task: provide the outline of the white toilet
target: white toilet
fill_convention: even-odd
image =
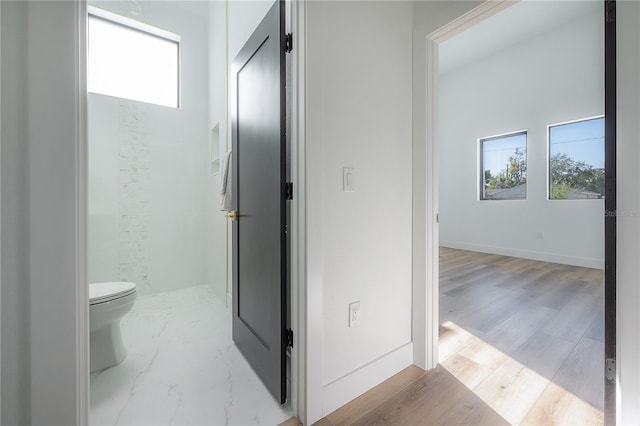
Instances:
[[[136,296],[136,284],[129,282],[107,282],[89,284],[90,306],[90,371],[92,372],[116,365],[123,361],[127,354],[122,338],[120,327],[120,319],[133,308]]]

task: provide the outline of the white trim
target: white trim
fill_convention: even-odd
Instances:
[[[592,116],[584,118],[570,120],[557,123],[554,123],[547,125],[547,128],[552,127],[554,127],[562,125],[571,124],[586,121],[593,120],[603,118],[605,118],[604,114],[593,116]]]
[[[311,424],[322,417],[322,330],[317,327],[322,324],[322,286],[310,286],[308,273],[307,189],[306,161],[307,151],[306,147],[307,133],[306,119],[307,105],[307,81],[306,77],[307,57],[307,0],[293,1],[296,22],[292,25],[294,37],[293,42],[294,67],[292,84],[295,92],[291,108],[294,113],[292,131],[292,159],[297,161],[297,165],[292,161],[292,178],[294,182],[294,199],[291,207],[292,215],[292,300],[296,300],[297,304],[292,310],[292,321],[298,327],[294,343],[298,347],[297,362],[297,415],[303,424]]]
[[[323,416],[325,416],[379,384],[413,364],[413,343],[408,343],[379,358],[328,384],[324,385],[322,390],[323,408]]]
[[[439,65],[438,64],[438,44],[432,40],[427,40],[427,60],[426,64],[427,80],[426,88],[427,92],[426,109],[426,169],[425,173],[426,183],[426,208],[425,212],[426,222],[426,254],[427,258],[426,287],[427,306],[426,315],[426,332],[427,346],[425,362],[423,368],[432,369],[438,365],[439,315],[439,225],[437,221],[439,213],[439,167],[437,137],[437,82]]]
[[[480,5],[455,19],[446,25],[429,34],[427,38],[439,44],[444,42],[490,17],[500,12],[517,3],[520,0],[488,0]]]
[[[225,70],[224,74],[225,94],[225,154],[230,151],[230,135],[229,98],[229,17],[229,0],[225,0]],[[225,290],[227,297],[227,308],[232,311],[232,285],[230,272],[232,268],[230,253],[232,252],[230,233],[230,220],[225,220]]]
[[[317,273],[318,266],[323,260],[323,253],[317,233],[311,232],[307,225],[307,219],[313,212],[313,208],[309,208],[308,204],[315,201],[306,197],[308,193],[306,160],[307,152],[306,140],[308,136],[306,122],[308,82],[306,76],[308,40],[306,36],[306,27],[308,20],[310,3],[305,0],[299,2],[299,22],[304,25],[304,31],[294,39],[294,47],[303,47],[303,51],[298,61],[301,79],[298,83],[298,89],[302,90],[298,93],[299,133],[299,150],[298,159],[302,158],[305,164],[303,179],[299,186],[299,193],[303,193],[303,197],[298,201],[304,209],[302,214],[298,215],[301,222],[298,251],[299,255],[297,262],[299,268],[298,273],[300,280],[300,306],[305,308],[305,312],[299,312],[300,318],[300,324],[304,329],[305,334],[299,346],[303,347],[304,353],[301,357],[305,363],[304,367],[305,399],[306,403],[304,412],[299,419],[306,425],[312,424],[323,418],[322,395],[324,362],[323,355],[323,323],[323,285]],[[316,238],[312,247],[309,243],[309,238]],[[308,251],[311,246],[313,250],[310,256]]]
[[[616,422],[620,425],[640,424],[640,368],[639,361],[640,335],[640,313],[638,306],[640,299],[640,289],[637,284],[640,273],[640,224],[637,218],[617,218],[616,312]],[[640,156],[640,148],[638,144],[640,105],[640,40],[640,3],[635,1],[619,1],[617,5],[616,31],[617,35],[616,49],[617,71],[616,105],[617,111],[617,207],[618,211],[637,212],[640,208],[640,171],[638,167]]]
[[[76,368],[77,392],[76,417],[79,424],[89,424],[90,391],[89,378],[89,300],[87,274],[87,226],[88,204],[88,128],[87,105],[88,100],[87,83],[87,5],[85,1],[75,2],[76,20],[78,27],[75,33],[76,53],[76,80],[78,84],[78,91],[76,95],[76,125],[75,136],[76,168],[75,172],[76,190],[76,233],[77,237],[76,246],[76,300],[78,309],[76,319],[76,345],[77,361]]]
[[[425,316],[418,315],[423,301],[414,301],[414,331],[424,329],[425,335],[415,332],[413,337],[416,348],[414,362],[417,366],[427,369],[433,369],[438,363],[439,315],[439,227],[438,222],[439,194],[437,128],[438,49],[438,45],[443,42],[486,19],[517,3],[511,0],[489,0],[453,20],[448,24],[426,35],[426,89],[425,93],[426,133],[426,160],[425,167],[426,189],[426,238],[426,287]],[[424,358],[420,358],[422,344],[425,348]],[[414,282],[414,287],[421,285]]]
[[[94,6],[88,5],[87,10],[88,15],[97,17],[110,22],[145,33],[179,44],[181,44],[181,37],[180,35],[153,25],[146,24],[138,20],[126,17],[100,8]]]
[[[569,265],[597,269],[604,269],[604,259],[570,256],[553,253],[527,250],[512,248],[492,246],[455,241],[441,241],[439,246],[449,248],[473,251],[477,252],[495,254],[505,256],[515,257],[539,261]]]
[[[551,200],[551,191],[550,160],[550,139],[549,137],[550,133],[550,129],[552,125],[547,125],[546,132],[546,149],[545,166],[546,172],[545,176],[546,182],[546,189],[545,187],[546,199],[547,201]]]
[[[1,272],[2,246],[1,242],[2,240],[2,229],[0,225],[0,379],[2,376],[2,355],[1,320],[2,316],[1,311],[1,307],[2,282],[1,278],[2,274]],[[2,118],[1,101],[2,97],[1,88],[1,83],[0,85],[0,130],[2,127]],[[0,398],[0,422],[2,418],[2,398]],[[0,224],[2,223],[1,217],[2,205],[0,196]],[[1,40],[1,30],[0,33],[0,58],[2,57]],[[1,14],[2,6],[0,3],[0,23],[1,21]],[[2,146],[1,137],[1,131],[0,134],[0,147]],[[1,149],[0,151],[0,165],[1,163]],[[0,70],[0,82],[2,81],[1,74]],[[2,187],[1,182],[1,176],[0,179],[0,188]]]
[[[293,35],[293,49],[291,53],[290,71],[291,75],[290,112],[291,133],[290,148],[290,178],[293,183],[294,196],[290,206],[290,222],[291,228],[290,239],[290,276],[291,294],[290,319],[294,337],[293,346],[291,350],[291,406],[294,414],[300,419],[306,419],[306,330],[305,326],[306,304],[305,298],[306,292],[305,268],[306,264],[305,165],[305,71],[304,65],[305,49],[305,14],[305,2],[287,0],[285,4],[289,6],[287,10],[290,25],[289,30]]]
[[[85,175],[86,119],[84,104],[86,97],[84,73],[86,9],[84,2],[27,2],[28,45],[25,54],[30,65],[27,75],[29,190],[29,235],[30,313],[29,330],[30,352],[27,356],[29,365],[30,419],[33,424],[85,424],[89,421],[88,374],[88,290],[85,277],[86,225],[86,183],[80,180]],[[50,67],[52,58],[58,59],[65,67]],[[52,24],[45,32],[49,37],[41,36],[47,23]]]

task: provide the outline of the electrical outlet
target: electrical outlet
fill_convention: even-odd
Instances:
[[[349,304],[349,327],[353,327],[361,322],[361,310],[360,301],[356,301]]]

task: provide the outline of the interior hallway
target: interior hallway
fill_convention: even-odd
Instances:
[[[321,420],[318,425],[373,424],[422,425],[435,424],[491,425],[506,424],[543,425],[594,425],[603,423],[604,271],[474,252],[441,248],[440,365],[432,371],[424,372],[416,367],[410,367]]]

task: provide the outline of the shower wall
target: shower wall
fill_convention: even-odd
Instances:
[[[224,286],[224,277],[211,272],[214,257],[224,257],[224,240],[218,243],[220,250],[214,252],[210,247],[216,243],[208,241],[210,222],[223,220],[217,210],[219,177],[211,168],[210,137],[208,113],[208,16],[198,11],[198,2],[105,2],[97,1],[90,4],[182,35],[181,108],[171,108],[90,93],[89,101],[89,282],[125,280],[137,283],[140,295],[205,284]]]

